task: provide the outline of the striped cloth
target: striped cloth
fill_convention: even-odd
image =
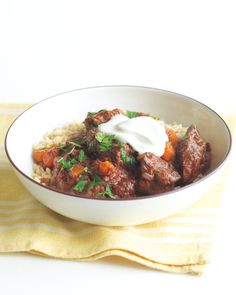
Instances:
[[[201,274],[205,266],[209,261],[211,242],[225,179],[227,174],[225,170],[223,177],[193,206],[174,216],[158,221],[143,225],[122,227],[110,227],[91,225],[69,219],[58,214],[45,207],[36,200],[30,194],[21,184],[13,172],[4,152],[4,138],[6,130],[13,119],[29,106],[25,104],[0,104],[0,252],[29,252],[35,254],[64,259],[83,261],[93,260],[112,255],[118,255],[137,262],[152,268],[171,272]],[[235,125],[236,117],[231,116],[226,118],[230,126]]]

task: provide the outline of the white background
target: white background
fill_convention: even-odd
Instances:
[[[235,96],[236,54],[235,32],[236,24],[234,1],[201,0],[151,1],[127,0],[111,1],[70,1],[0,0],[0,102],[21,101],[34,102],[60,92],[88,86],[118,84],[151,86],[181,93],[197,99],[209,105],[222,115],[227,112],[236,112]],[[236,244],[233,238],[235,219],[235,199],[233,187],[229,185],[223,197],[222,208],[216,232],[211,262],[202,277],[195,277],[187,275],[176,275],[154,271],[119,258],[109,258],[97,262],[81,263],[62,261],[19,254],[0,254],[0,294],[104,294],[121,294],[121,292],[136,294],[211,294],[216,293],[235,294],[236,290],[235,282]]]

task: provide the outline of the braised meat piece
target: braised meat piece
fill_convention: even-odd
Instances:
[[[134,160],[136,156],[136,152],[133,149],[129,144],[123,143],[121,146],[117,145],[113,145],[112,154],[112,159],[113,161],[116,165],[121,167],[132,168],[132,164],[131,166],[127,165],[124,160],[128,157],[132,157]]]
[[[175,185],[177,181],[179,181],[181,177],[172,164],[153,154],[148,152],[137,157],[140,162],[140,178],[137,183],[137,191],[143,193],[149,194],[158,193],[171,190]]]
[[[136,188],[136,194],[139,195],[148,195],[157,194],[170,191],[174,189],[174,185],[170,186],[162,186],[158,185],[155,181],[150,181],[143,179],[139,179],[138,181],[137,179],[135,190]]]
[[[118,197],[122,199],[126,199],[131,197],[135,197],[135,179],[131,172],[130,174],[125,168],[121,167],[118,167],[112,164],[112,163],[108,161],[94,160],[91,166],[91,170],[92,174],[96,174],[107,184],[108,182],[110,186],[113,193]]]
[[[96,131],[92,129],[91,128],[81,140],[81,145],[85,147],[86,152],[88,153],[90,157],[95,158],[96,158],[99,152],[99,143],[95,137],[97,131]]]
[[[54,187],[60,190],[61,191],[68,191],[72,188],[71,187],[75,185],[76,181],[76,180],[71,177],[69,173],[64,169],[60,169],[59,167],[54,169],[52,179],[51,177],[50,186],[53,187]]]
[[[135,180],[131,178],[121,177],[119,181],[115,184],[112,185],[112,190],[115,195],[119,196],[120,199],[128,199],[133,198],[136,196],[135,191]]]
[[[200,134],[195,125],[191,125],[187,131],[184,139],[180,141],[176,148],[176,164],[177,168],[182,176],[182,180],[183,184],[188,184],[194,181],[200,174],[205,172],[209,168],[210,164],[210,144],[205,142],[200,136]]]
[[[116,167],[117,175],[118,176],[111,181],[110,180],[111,188],[115,195],[119,196],[119,198],[124,199],[132,198],[135,197],[135,180],[128,172],[128,171],[120,167]]]
[[[110,111],[106,110],[102,110],[92,115],[88,115],[85,120],[84,123],[87,130],[89,130],[92,128],[96,127],[100,124],[104,123],[108,121],[114,116],[118,114],[123,114],[123,111],[119,109],[114,109]]]

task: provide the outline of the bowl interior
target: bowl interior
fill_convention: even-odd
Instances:
[[[222,119],[213,111],[204,105],[196,101],[181,95],[161,90],[143,87],[113,86],[109,87],[99,87],[83,89],[60,94],[45,100],[35,105],[22,114],[13,124],[9,130],[6,142],[7,150],[12,161],[18,169],[28,176],[32,175],[32,161],[31,156],[33,144],[38,142],[46,132],[49,132],[56,128],[75,121],[82,122],[86,116],[88,111],[97,111],[105,108],[107,109],[120,108],[124,110],[130,110],[146,112],[158,116],[167,123],[171,124],[175,122],[187,127],[192,124],[196,124],[203,138],[211,144],[212,150],[212,160],[211,167],[209,172],[217,168],[224,160],[230,148],[230,134],[227,127]]]

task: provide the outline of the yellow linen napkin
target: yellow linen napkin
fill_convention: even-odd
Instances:
[[[171,272],[201,274],[205,266],[209,261],[212,234],[215,225],[226,173],[196,204],[174,216],[158,221],[138,226],[114,227],[98,226],[75,221],[57,214],[38,202],[22,185],[13,172],[4,152],[4,139],[6,130],[15,117],[30,105],[23,104],[0,104],[0,252],[28,252],[39,255],[80,261],[93,260],[112,255],[118,255],[137,262],[152,268]],[[236,116],[231,116],[226,118],[229,125],[233,128],[236,122]]]

